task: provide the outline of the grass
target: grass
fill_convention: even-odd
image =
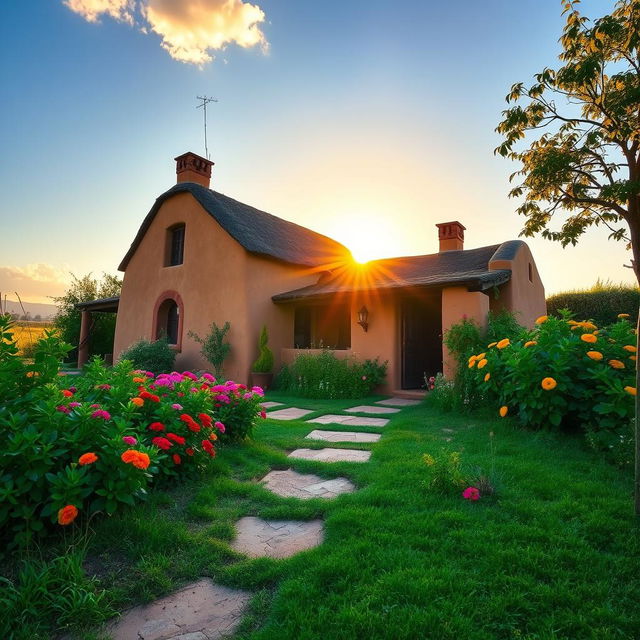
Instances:
[[[37,341],[44,336],[44,331],[53,329],[53,324],[49,323],[22,321],[18,321],[12,329],[15,338],[21,355],[30,352]]]
[[[226,585],[248,590],[255,594],[237,637],[244,640],[371,638],[425,638],[479,640],[510,639],[546,640],[639,638],[640,630],[640,531],[632,509],[632,477],[598,459],[577,436],[524,432],[509,421],[441,413],[420,405],[393,416],[369,463],[324,463],[287,459],[286,452],[297,447],[323,447],[326,443],[303,440],[310,427],[301,421],[263,421],[251,443],[222,449],[208,475],[152,492],[147,503],[127,512],[95,522],[86,567],[106,590],[105,605],[122,610],[133,603],[149,601],[204,575]],[[247,559],[230,549],[234,522],[246,514],[265,518],[324,519],[326,536],[323,545],[285,560]],[[488,471],[495,466],[497,495],[472,504],[463,500],[457,490],[445,496],[428,489],[428,469],[420,459],[425,452],[436,454],[442,449],[461,451],[463,463]],[[290,468],[327,477],[348,476],[360,490],[331,501],[282,499],[266,491],[257,482],[268,470]],[[362,402],[291,399],[272,393],[268,398],[323,413],[335,412]],[[337,425],[312,425],[317,428],[340,429]],[[348,426],[349,430],[380,431]],[[341,443],[340,447],[369,448]]]

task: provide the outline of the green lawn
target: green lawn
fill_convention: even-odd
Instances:
[[[612,639],[640,637],[640,531],[632,509],[632,478],[588,451],[579,436],[524,432],[509,421],[442,414],[423,406],[402,409],[386,427],[369,463],[326,464],[286,459],[286,452],[297,447],[323,447],[326,443],[302,440],[312,427],[301,422],[262,421],[252,443],[221,449],[210,474],[168,490],[152,492],[148,504],[94,523],[87,566],[98,575],[113,605],[121,610],[135,602],[148,601],[203,575],[227,585],[256,593],[238,637],[258,640],[354,638],[515,639]],[[244,514],[268,518],[325,519],[326,541],[319,547],[286,560],[244,559],[229,548],[234,522]],[[428,469],[421,459],[424,452],[437,453],[443,447],[461,452],[464,461],[488,471],[494,463],[498,479],[496,496],[469,504],[457,494],[442,496],[427,488]],[[281,499],[255,483],[271,469],[290,468],[327,477],[348,476],[360,490],[332,501]],[[335,412],[360,402],[289,399],[274,393],[268,398],[324,413]],[[493,461],[490,451],[490,430],[496,447]],[[339,444],[343,447],[369,448],[365,445]]]

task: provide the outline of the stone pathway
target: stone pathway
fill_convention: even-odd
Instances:
[[[272,419],[283,420],[293,420],[298,419],[308,414],[313,412],[313,410],[309,410],[292,407],[288,407],[290,408],[281,409],[269,412],[268,418]]]
[[[330,479],[322,478],[312,474],[301,474],[291,469],[280,471],[276,470],[270,471],[262,480],[266,489],[282,497],[293,497],[301,499],[321,498],[330,499],[344,493],[350,493],[355,491],[355,487],[348,479],[341,477]]]
[[[279,406],[284,406],[284,403],[271,401],[267,401],[262,403],[261,404],[263,408],[268,409],[273,408]]]
[[[329,431],[321,430],[314,430],[305,437],[308,439],[323,440],[331,442],[345,442],[364,443],[377,442],[381,436],[376,434],[357,432]]]
[[[390,420],[384,418],[349,416],[334,414],[326,414],[307,421],[308,423],[327,424],[342,424],[350,426],[359,426],[382,427],[386,426]]]
[[[298,449],[291,452],[288,457],[291,458],[313,460],[325,462],[364,462],[368,461],[371,455],[371,451],[354,450],[346,449],[333,448],[311,449],[304,448]]]
[[[324,529],[322,520],[315,520],[306,522],[288,521],[268,521],[255,517],[243,517],[236,524],[237,536],[231,545],[234,549],[251,557],[285,558],[307,549],[313,548],[322,542]]]
[[[147,605],[139,606],[129,610],[120,618],[105,628],[113,640],[212,640],[226,637],[234,631],[241,619],[252,594],[248,592],[228,588],[214,583],[208,579],[202,579],[176,592]]]
[[[375,404],[392,406],[393,407],[402,407],[415,406],[420,404],[422,402],[419,400],[415,400],[397,397],[393,397],[388,399],[375,402]]]
[[[401,409],[389,407],[380,406],[364,405],[360,405],[352,408],[345,409],[345,412],[350,413],[359,413],[382,414],[392,414],[400,412]]]

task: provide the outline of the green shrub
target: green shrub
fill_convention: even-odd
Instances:
[[[259,340],[259,356],[252,366],[252,371],[258,373],[269,373],[273,370],[274,362],[274,355],[272,351],[268,346],[268,336],[267,327],[263,325]]]
[[[169,372],[173,369],[175,360],[176,353],[169,345],[166,339],[162,339],[152,342],[145,340],[140,340],[121,353],[119,359],[122,361],[127,360],[131,362],[135,368],[152,372],[156,374]]]
[[[637,322],[640,299],[640,289],[634,285],[616,284],[598,281],[594,286],[589,289],[563,292],[550,296],[547,300],[547,309],[549,314],[558,315],[562,309],[568,309],[575,317],[591,319],[596,325],[606,325],[616,322],[619,313],[629,313],[631,323],[635,326]]]
[[[283,367],[276,381],[279,389],[298,396],[312,398],[359,398],[370,394],[374,388],[383,382],[386,376],[387,362],[380,364],[378,359],[359,362],[353,358],[338,358],[329,350],[324,350],[319,354],[300,354],[292,365]]]
[[[429,471],[429,479],[427,486],[432,490],[443,494],[450,493],[456,493],[462,490],[468,484],[463,471],[460,453],[443,449],[437,455],[423,454],[423,460]]]
[[[433,406],[443,411],[448,412],[453,411],[456,407],[458,403],[458,397],[455,380],[445,379],[442,373],[438,373],[435,377],[433,388],[425,397],[425,401],[429,406]]]
[[[226,335],[230,329],[230,323],[226,322],[222,327],[218,327],[214,321],[210,327],[209,333],[203,338],[192,331],[187,332],[189,336],[201,345],[201,354],[214,368],[216,377],[222,377],[223,373],[223,365],[224,361],[228,356],[231,350],[231,345],[225,341]]]

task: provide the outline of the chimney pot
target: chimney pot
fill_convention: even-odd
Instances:
[[[464,246],[464,235],[465,227],[458,221],[435,224],[438,229],[439,247],[439,252],[455,250],[463,250]]]
[[[186,182],[193,182],[209,188],[213,162],[192,152],[188,152],[175,158],[176,164],[177,183]]]

